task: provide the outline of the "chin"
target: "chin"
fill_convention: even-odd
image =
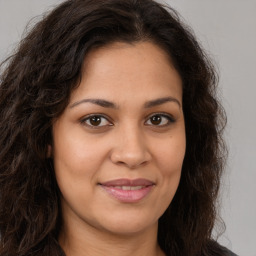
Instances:
[[[133,235],[136,233],[142,233],[148,230],[149,229],[157,229],[158,225],[158,219],[156,219],[148,218],[141,216],[141,217],[137,215],[137,216],[127,216],[121,215],[123,216],[117,216],[110,220],[105,219],[103,223],[104,227],[104,229],[108,231],[109,233],[116,234],[122,236],[126,236]]]

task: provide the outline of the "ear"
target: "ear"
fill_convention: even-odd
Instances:
[[[49,145],[47,147],[47,158],[52,158],[52,155],[53,151],[52,153],[53,149],[52,151],[52,147],[53,146]]]

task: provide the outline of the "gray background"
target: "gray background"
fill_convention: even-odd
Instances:
[[[215,61],[220,73],[220,90],[225,108],[228,116],[228,125],[226,131],[226,139],[229,146],[229,155],[225,178],[222,183],[221,204],[222,202],[221,212],[226,225],[226,231],[220,238],[220,242],[241,256],[256,256],[256,172],[255,168],[256,152],[256,102],[255,98],[256,92],[256,0],[167,0],[166,2],[177,10],[186,22],[191,26],[202,45]],[[0,0],[0,61],[9,55],[19,41],[28,22],[32,25],[41,17],[30,19],[41,14],[63,0]]]

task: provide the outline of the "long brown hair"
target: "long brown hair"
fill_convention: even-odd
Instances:
[[[53,120],[59,117],[69,102],[70,93],[75,89],[81,77],[81,67],[88,52],[93,48],[119,41],[130,43],[141,41],[150,41],[163,48],[170,57],[183,82],[183,101],[186,129],[187,146],[180,184],[174,199],[159,221],[158,242],[166,255],[186,256],[203,255],[224,255],[220,246],[212,240],[211,236],[217,214],[216,202],[225,158],[222,133],[225,122],[225,116],[216,94],[217,76],[211,63],[199,45],[190,29],[183,24],[175,11],[151,0],[70,0],[62,3],[33,28],[21,42],[18,50],[8,61],[7,65],[1,76],[0,95],[0,228],[1,235],[0,248],[0,256],[65,255],[58,243],[58,236],[61,225],[61,214],[59,204],[59,193],[52,162],[47,156],[47,148],[52,142],[51,130]]]

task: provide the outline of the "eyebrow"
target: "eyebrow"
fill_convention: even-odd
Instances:
[[[175,98],[171,97],[163,97],[165,98],[160,98],[146,102],[144,105],[145,108],[150,108],[156,106],[161,105],[168,102],[173,102],[178,104],[179,106],[180,107],[181,107],[181,103]]]
[[[83,103],[90,103],[101,106],[101,107],[108,108],[118,109],[118,106],[112,102],[106,100],[100,99],[84,99],[71,104],[70,108],[72,108]],[[154,100],[148,101],[144,104],[144,108],[149,108],[164,104],[164,103],[171,102],[177,103],[179,107],[181,107],[181,103],[175,98],[171,97],[162,97],[164,98],[159,98]]]
[[[101,107],[108,108],[112,108],[117,109],[118,107],[113,103],[109,101],[101,99],[84,99],[82,100],[74,103],[69,107],[72,108],[83,103],[90,103],[101,106]]]

